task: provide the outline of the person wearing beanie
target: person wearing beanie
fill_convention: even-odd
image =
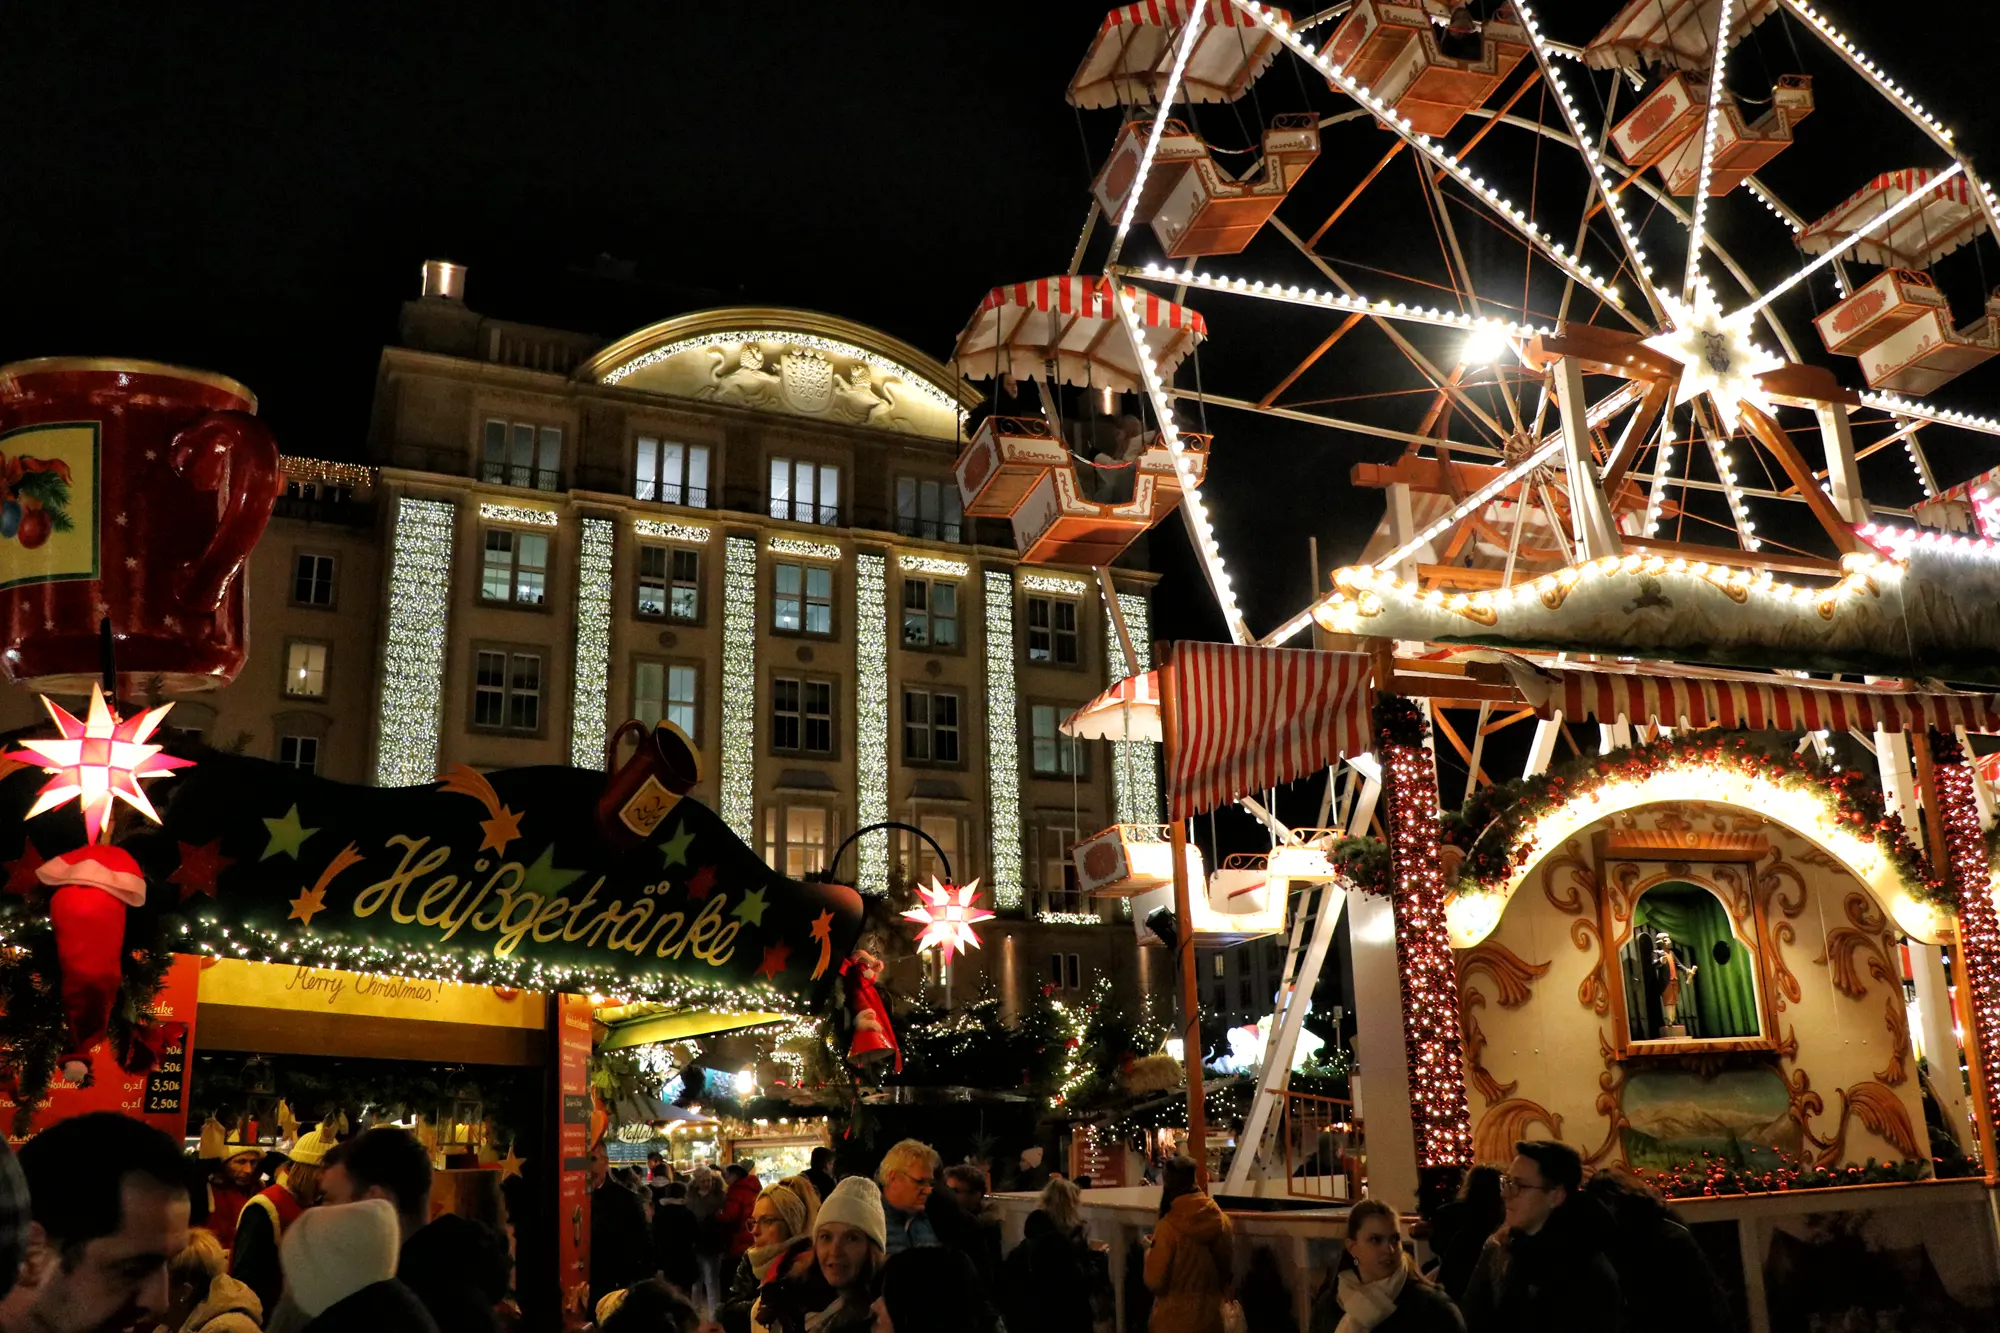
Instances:
[[[855,1176],[840,1182],[820,1207],[811,1233],[791,1241],[776,1261],[752,1311],[752,1333],[860,1333],[873,1327],[873,1284],[884,1260],[887,1231],[880,1192],[872,1181]]]
[[[754,1203],[750,1221],[752,1243],[737,1264],[727,1298],[717,1309],[716,1317],[726,1333],[750,1333],[752,1311],[762,1285],[791,1241],[812,1234],[820,1207],[819,1195],[804,1175],[786,1178],[761,1190]]]
[[[261,1148],[254,1144],[236,1144],[227,1142],[226,1127],[212,1115],[204,1124],[200,1136],[200,1157],[207,1170],[205,1181],[207,1209],[206,1228],[213,1233],[225,1252],[234,1247],[237,1221],[244,1207],[258,1191],[257,1169],[262,1156]]]
[[[602,1302],[598,1308],[597,1333],[695,1333],[703,1327],[700,1314],[684,1293],[659,1277],[652,1277],[616,1294],[618,1298],[608,1311]]]
[[[283,1238],[306,1210],[319,1201],[319,1177],[324,1156],[333,1145],[331,1136],[316,1130],[300,1135],[276,1170],[274,1183],[249,1199],[237,1216],[229,1275],[252,1288],[266,1311],[274,1310],[284,1285],[279,1249]]]
[[[879,1295],[873,1306],[876,1333],[991,1333],[999,1327],[999,1316],[984,1296],[970,1260],[957,1251],[941,1247],[921,1247],[907,1250],[889,1260],[882,1269]]]
[[[286,1232],[281,1247],[286,1298],[307,1320],[303,1333],[349,1333],[354,1329],[372,1333],[438,1333],[438,1326],[412,1291],[395,1278],[399,1254],[399,1233],[395,1207],[383,1199],[365,1199],[355,1203],[319,1206],[302,1214]]]

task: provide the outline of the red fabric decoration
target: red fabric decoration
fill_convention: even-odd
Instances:
[[[61,970],[60,993],[71,1042],[60,1063],[64,1077],[80,1085],[89,1081],[90,1053],[106,1035],[121,979],[126,908],[145,903],[145,880],[135,860],[121,848],[91,844],[44,863],[36,872],[39,879],[53,889],[48,908]]]
[[[847,983],[849,1003],[853,1012],[855,1035],[847,1055],[851,1064],[862,1067],[886,1058],[893,1059],[893,1071],[901,1073],[903,1063],[887,1007],[874,983],[883,968],[882,961],[867,952],[858,950],[841,964],[840,973]]]

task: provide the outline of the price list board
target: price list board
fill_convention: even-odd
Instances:
[[[589,1086],[588,1065],[591,1052],[594,1007],[587,997],[564,994],[555,997],[557,1031],[559,1116],[558,1253],[565,1329],[582,1329],[592,1318],[589,1299],[590,1199],[589,1175],[593,1102]]]

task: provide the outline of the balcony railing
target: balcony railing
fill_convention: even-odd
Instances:
[[[527,466],[486,462],[481,465],[480,479],[486,483],[553,492],[561,489],[561,474],[559,469],[540,469]]]
[[[275,516],[302,521],[334,524],[364,529],[374,527],[377,506],[373,501],[344,498],[311,498],[283,495],[276,499],[273,512]]]

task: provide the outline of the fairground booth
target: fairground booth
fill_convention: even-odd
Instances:
[[[1984,265],[2000,225],[1994,194],[1918,96],[1803,0],[1606,0],[1543,18],[1538,5],[1359,2],[1300,15],[1251,0],[1178,0],[1106,13],[1067,90],[1099,168],[1067,273],[994,289],[962,334],[954,367],[997,384],[995,408],[960,459],[967,511],[1011,514],[1024,547],[1177,509],[1229,643],[1159,645],[1157,666],[1067,720],[1070,735],[1163,744],[1167,827],[1119,826],[1078,844],[1078,876],[1169,942],[1277,933],[1288,944],[1253,1098],[1221,1105],[1222,1065],[1194,1028],[1202,984],[1182,947],[1186,1136],[1240,1223],[1239,1265],[1276,1275],[1302,1328],[1347,1200],[1362,1192],[1426,1213],[1473,1163],[1508,1164],[1517,1139],[1561,1139],[1594,1170],[1626,1169],[1675,1198],[1747,1327],[1991,1327],[2000,1297],[1993,1194],[2000,999],[1987,761],[2000,725],[1996,510],[1989,361],[2000,349]],[[1325,1098],[1290,1086],[1301,1020],[1344,909],[1356,1025],[1349,1095]],[[1346,543],[1295,612],[1253,629],[1246,588],[1267,615],[1305,559],[1269,548],[1286,531]],[[1093,1191],[1086,1205],[1123,1273],[1150,1194]],[[1219,845],[1190,819],[1232,805],[1253,815],[1269,850]],[[1265,488],[1241,513],[1203,495],[1225,463]]]
[[[442,1171],[432,1204],[513,1226],[521,1304],[536,1328],[582,1313],[587,1290],[590,1148],[602,1139],[692,1166],[744,1157],[783,1170],[826,1135],[824,1113],[761,1101],[797,1083],[798,1056],[759,1072],[758,1060],[819,1034],[838,990],[849,1035],[868,985],[840,981],[861,926],[861,899],[843,886],[801,883],[771,871],[712,811],[688,796],[702,760],[677,727],[630,724],[613,735],[601,768],[450,769],[423,786],[379,789],[325,780],[295,766],[208,746],[175,726],[176,701],[229,681],[245,660],[243,564],[279,494],[278,456],[246,390],[218,376],[145,363],[49,360],[0,369],[9,537],[0,556],[0,611],[9,629],[4,663],[17,684],[44,696],[46,723],[15,732],[0,758],[0,861],[6,875],[0,977],[8,1133],[15,1143],[59,1118],[105,1108],[142,1117],[194,1147],[204,1128],[235,1145],[282,1148],[314,1125],[339,1134],[386,1122],[411,1127]],[[620,1103],[619,1059],[690,1063],[693,1043],[733,1035],[745,1043],[715,1106]],[[400,598],[426,595],[421,568],[386,571]],[[392,643],[390,653],[435,650],[435,644]]]

